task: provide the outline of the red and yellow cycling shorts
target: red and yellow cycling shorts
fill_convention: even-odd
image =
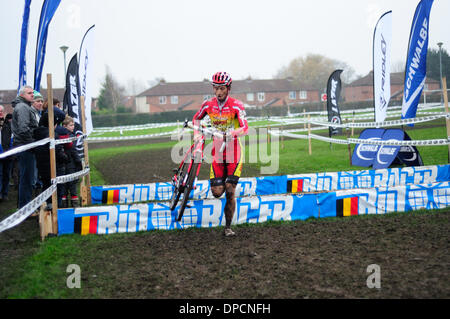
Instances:
[[[212,155],[213,159],[210,172],[210,180],[211,186],[217,186],[224,185],[227,183],[237,184],[241,174],[243,162],[243,158],[242,145],[239,139],[235,138],[227,143],[222,153],[220,151],[223,141],[219,139],[214,139],[213,142]]]

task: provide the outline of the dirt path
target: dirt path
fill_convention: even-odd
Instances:
[[[96,295],[100,286],[102,298],[380,298],[450,298],[449,211],[429,214],[397,214],[390,216],[373,216],[277,224],[236,227],[238,237],[224,239],[221,228],[209,229],[192,229],[175,232],[152,232],[128,236],[106,237],[85,248],[97,251],[96,258],[80,261],[82,267],[97,277],[85,277],[83,297],[88,298]],[[170,174],[172,166],[169,152],[144,151],[137,153],[123,154],[99,163],[99,169],[109,184],[164,182]],[[38,225],[36,220],[30,218],[18,226],[0,234],[0,282],[6,282],[26,256],[31,256],[39,247]],[[370,274],[366,269],[374,263],[380,267],[381,289],[367,287],[367,280]],[[6,217],[7,205],[0,203],[0,220]],[[206,165],[201,172],[200,179],[207,179],[210,168]],[[243,176],[255,176],[258,172],[244,169]],[[118,170],[128,173],[118,175]]]

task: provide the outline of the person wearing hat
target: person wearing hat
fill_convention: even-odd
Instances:
[[[38,123],[43,112],[44,99],[40,92],[34,90],[34,101],[32,105],[36,110],[38,115],[37,118]],[[36,166],[32,184],[34,189],[41,188],[42,188],[42,183],[38,177],[38,172]]]
[[[37,111],[39,115],[38,122],[40,118],[44,110],[43,111],[44,100],[43,96],[39,92],[35,90],[34,93],[34,99],[33,106]]]
[[[31,106],[34,102],[34,91],[32,87],[28,85],[26,85],[19,90],[19,94],[13,102],[14,108],[11,126],[12,132],[14,136],[13,143],[13,147],[22,146],[34,142],[33,133],[34,129],[38,127],[38,121],[39,115],[35,107]],[[17,155],[18,159],[19,172],[20,172],[19,178],[18,207],[21,208],[32,200],[33,190],[33,181],[35,174],[35,170],[36,164],[33,149],[21,152]]]

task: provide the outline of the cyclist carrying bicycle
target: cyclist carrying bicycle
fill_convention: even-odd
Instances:
[[[226,224],[224,232],[224,236],[234,236],[235,232],[231,228],[231,224],[236,207],[235,190],[242,171],[243,156],[241,143],[239,137],[247,134],[248,130],[248,125],[245,110],[242,102],[229,96],[231,88],[232,80],[229,74],[225,72],[216,72],[212,78],[212,83],[215,97],[205,101],[198,112],[193,117],[193,124],[200,127],[200,121],[208,114],[212,126],[219,131],[226,135],[226,142],[225,149],[220,153],[223,140],[214,136],[213,141],[212,155],[213,159],[210,171],[210,181],[212,194],[217,198],[226,193],[226,204],[224,210]],[[198,131],[194,131],[194,140],[196,140],[202,135]]]

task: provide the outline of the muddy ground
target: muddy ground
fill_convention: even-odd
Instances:
[[[89,270],[96,274],[107,274],[113,282],[102,287],[102,298],[267,298],[275,299],[314,298],[450,298],[450,254],[449,250],[450,212],[434,213],[394,214],[387,216],[353,217],[341,219],[327,219],[279,224],[266,224],[249,227],[236,226],[237,236],[232,238],[224,238],[222,234],[223,228],[187,230],[176,232],[153,232],[98,242],[96,249],[103,252],[99,258],[90,261]],[[126,154],[102,161],[98,168],[109,184],[144,183],[166,181],[173,165],[168,152],[156,151],[146,151],[138,153]],[[36,220],[28,219],[19,226],[0,234],[0,282],[5,282],[12,273],[11,267],[36,251],[39,246],[38,228]],[[367,272],[368,266],[373,264],[380,266],[381,288],[369,288],[366,283],[371,273]],[[90,298],[98,288],[94,278],[85,285],[83,297]],[[209,168],[206,164],[202,169],[200,179],[208,179]],[[0,221],[8,215],[4,213],[7,206],[1,202]],[[244,170],[242,176],[254,176],[256,171]],[[118,174],[118,167],[128,174]],[[97,277],[100,283],[108,281]]]

